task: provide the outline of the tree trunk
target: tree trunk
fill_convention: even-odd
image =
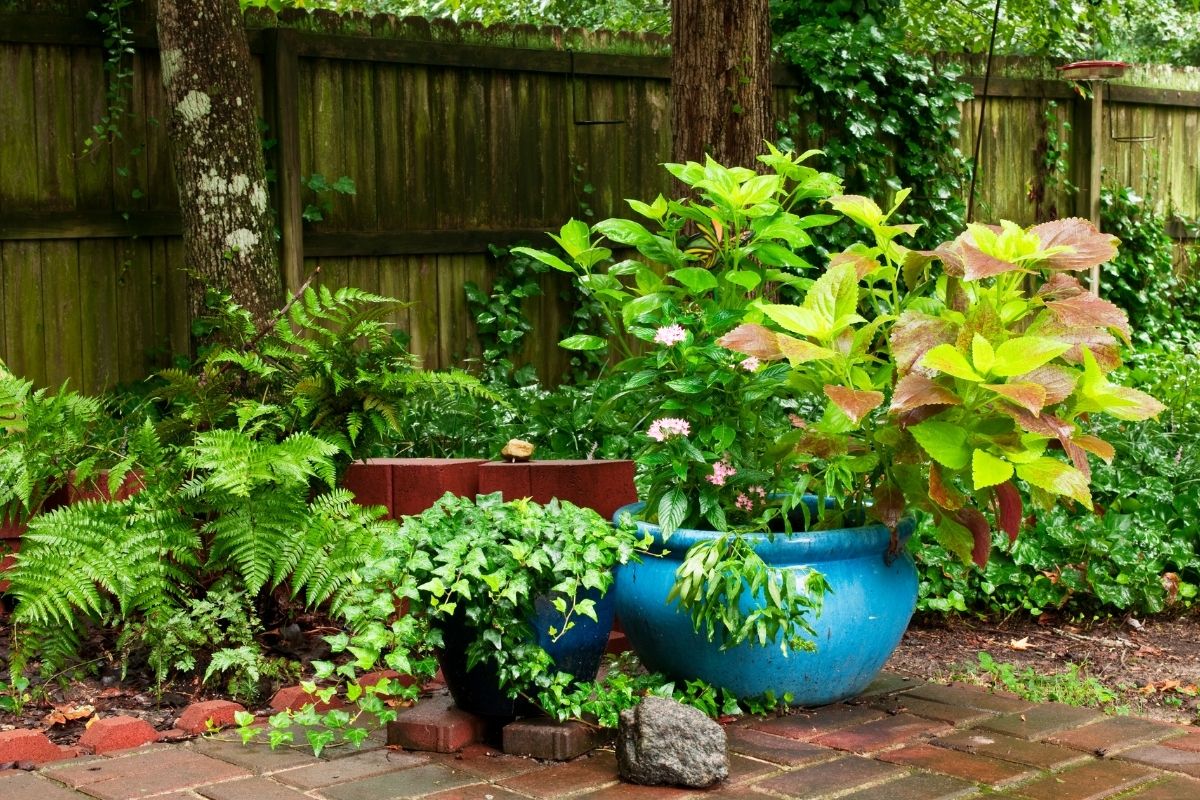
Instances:
[[[189,303],[193,318],[204,312],[204,294],[209,288],[230,292],[236,302],[248,310],[261,329],[283,302],[285,292],[276,252],[260,136],[256,119],[255,92],[251,83],[252,67],[238,0],[160,0],[157,20],[162,77],[169,106],[168,128],[182,212],[184,253],[189,276]]]
[[[672,5],[672,76],[671,95],[673,134],[672,153],[674,161],[703,161],[706,153],[727,166],[759,167],[755,157],[765,151],[763,141],[772,138],[771,100],[772,96],[770,55],[771,39],[768,0],[673,0]]]

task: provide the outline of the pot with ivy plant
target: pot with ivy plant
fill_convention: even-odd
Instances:
[[[986,564],[994,529],[1016,538],[1027,499],[1042,509],[1061,501],[1091,509],[1089,456],[1111,459],[1112,447],[1086,432],[1088,416],[1101,411],[1125,420],[1145,420],[1163,408],[1152,397],[1109,381],[1130,326],[1123,311],[1087,291],[1072,274],[1113,258],[1117,241],[1079,218],[1021,227],[970,225],[958,238],[927,251],[900,244],[920,227],[889,222],[909,192],[898,192],[889,211],[864,197],[840,194],[839,180],[803,164],[814,152],[797,156],[769,148],[762,174],[713,162],[665,165],[692,193],[681,200],[629,203],[649,224],[615,218],[590,226],[572,220],[554,237],[568,258],[526,248],[524,252],[576,277],[579,287],[603,303],[617,337],[569,342],[573,346],[618,349],[632,424],[645,433],[637,460],[643,501],[616,514],[653,538],[652,557],[618,570],[618,614],[631,644],[647,667],[677,678],[699,678],[745,697],[769,695],[807,706],[858,694],[874,678],[898,643],[914,609],[917,581],[908,547],[919,514],[928,534],[967,561]],[[814,252],[808,230],[845,219],[862,229],[862,239],[831,255]],[[616,261],[602,239],[637,251],[641,259]],[[627,340],[645,342],[637,353]]]
[[[536,692],[548,687],[553,673],[585,683],[595,678],[612,629],[615,603],[610,591],[614,567],[631,559],[637,542],[633,532],[616,529],[595,511],[554,499],[543,505],[526,499],[505,502],[498,492],[471,500],[448,494],[421,515],[405,518],[403,534],[415,547],[406,577],[418,590],[414,608],[440,636],[438,659],[448,687],[458,708],[489,717],[511,717],[537,713]]]

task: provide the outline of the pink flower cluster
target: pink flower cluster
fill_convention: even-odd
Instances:
[[[686,330],[681,326],[677,324],[666,326],[658,328],[654,337],[655,342],[663,345],[670,346],[683,342],[687,336]]]
[[[751,486],[747,488],[746,493],[739,493],[734,505],[739,509],[749,512],[753,511],[755,505],[763,503],[766,498],[766,494],[765,489],[761,486]]]
[[[723,486],[730,477],[736,475],[737,471],[734,467],[725,460],[717,461],[713,466],[713,471],[711,475],[707,476],[706,480],[716,486]]]
[[[690,432],[690,425],[687,421],[677,418],[662,418],[653,422],[647,431],[647,435],[658,442],[662,442],[675,436],[687,436]]]
[[[740,362],[739,366],[743,369],[749,372],[755,372],[759,367],[761,362],[756,356],[749,356]]]

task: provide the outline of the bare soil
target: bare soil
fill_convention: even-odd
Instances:
[[[1200,611],[1185,616],[1147,620],[1113,619],[1084,624],[1068,623],[1048,617],[1039,620],[1014,618],[1000,621],[984,621],[956,618],[914,621],[886,668],[904,675],[937,681],[955,679],[993,686],[993,676],[979,669],[978,653],[986,652],[997,662],[1012,664],[1018,676],[1028,667],[1039,675],[1066,674],[1074,663],[1081,677],[1091,676],[1119,695],[1114,705],[1134,714],[1177,723],[1200,725]]]

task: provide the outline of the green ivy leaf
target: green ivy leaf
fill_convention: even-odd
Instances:
[[[919,365],[925,368],[939,371],[964,380],[979,382],[984,380],[967,361],[965,357],[952,345],[947,343],[938,345],[925,353],[921,360]]]
[[[1007,377],[1024,374],[1040,367],[1069,350],[1071,345],[1054,339],[1032,336],[1021,336],[1007,341],[998,346],[995,351],[995,361],[990,372],[998,376]]]

